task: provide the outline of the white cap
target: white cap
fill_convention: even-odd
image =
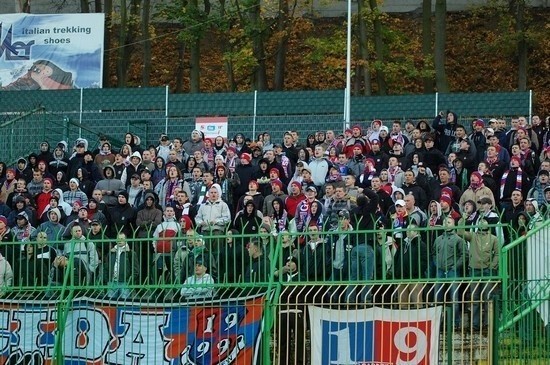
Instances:
[[[400,199],[395,202],[395,206],[403,206],[404,208],[405,204],[405,201],[401,199]]]

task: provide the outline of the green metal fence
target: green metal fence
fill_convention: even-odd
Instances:
[[[275,136],[289,130],[299,130],[303,141],[307,135],[316,131],[332,129],[341,133],[344,128],[344,92],[338,90],[330,91],[198,94],[171,94],[162,88],[139,88],[135,89],[93,89],[77,90],[0,92],[0,114],[5,122],[0,130],[0,146],[9,148],[9,156],[24,156],[35,150],[41,141],[47,138],[52,144],[64,139],[71,145],[77,137],[87,138],[93,146],[97,141],[99,134],[107,134],[113,141],[122,140],[127,130],[136,133],[142,140],[142,147],[152,144],[157,144],[160,133],[167,131],[169,135],[187,138],[195,127],[195,118],[202,116],[227,116],[229,138],[240,132],[251,138],[260,132],[269,131]],[[531,93],[509,93],[408,95],[379,97],[354,96],[351,101],[351,122],[368,127],[373,119],[380,119],[388,124],[394,120],[418,122],[423,119],[430,122],[438,111],[451,109],[457,113],[460,122],[468,126],[474,118],[506,117],[531,114]],[[17,137],[7,139],[10,134]]]
[[[343,237],[344,231],[320,233],[322,245],[316,247],[320,255],[318,265],[311,264],[309,242],[315,239],[314,232],[295,235],[284,234],[200,236],[190,230],[189,235],[168,239],[173,246],[165,253],[156,252],[150,238],[89,239],[97,253],[91,276],[88,269],[91,262],[83,263],[82,250],[74,241],[46,242],[41,235],[37,241],[2,243],[0,247],[2,255],[13,262],[13,284],[6,280],[1,288],[2,302],[0,312],[12,317],[5,318],[21,325],[0,328],[16,335],[38,336],[37,342],[16,342],[0,351],[0,360],[12,354],[15,362],[18,348],[25,354],[63,363],[80,356],[89,360],[101,341],[111,344],[96,357],[106,362],[118,356],[127,360],[113,363],[129,363],[136,343],[123,338],[119,327],[137,325],[128,318],[128,325],[121,319],[121,310],[129,316],[137,311],[152,314],[139,320],[145,337],[154,338],[161,318],[177,317],[183,307],[197,318],[181,318],[180,325],[194,328],[199,323],[207,327],[212,314],[246,307],[248,315],[263,317],[260,347],[257,352],[261,359],[260,364],[311,362],[312,344],[318,343],[317,333],[310,328],[308,313],[315,308],[325,310],[337,321],[361,321],[365,312],[389,310],[387,320],[415,324],[421,317],[441,308],[438,318],[436,355],[439,363],[548,363],[548,327],[543,320],[544,308],[548,309],[548,277],[524,279],[514,273],[520,271],[527,275],[516,249],[524,248],[535,257],[547,261],[550,221],[546,221],[542,226],[502,248],[498,271],[474,278],[468,269],[453,277],[437,277],[429,271],[430,260],[441,253],[434,241],[444,233],[430,229],[420,230],[420,234],[429,236],[423,272],[418,277],[396,276],[397,266],[389,267],[384,245],[372,245],[373,278],[340,277],[334,267],[322,265],[324,258],[333,262],[335,251],[333,244]],[[136,266],[133,271],[112,265],[118,242],[128,242]],[[184,278],[196,275],[197,266],[205,266],[216,278],[214,283],[187,283]],[[45,259],[46,247],[63,249],[68,259],[40,262],[37,252]],[[366,242],[374,242],[380,231],[357,232],[359,248]],[[345,250],[350,266],[367,264],[349,248]],[[388,339],[375,350],[400,355]],[[249,272],[258,249],[268,258]],[[308,278],[291,279],[293,261]],[[202,351],[212,344],[212,339],[203,333],[200,341]],[[218,339],[219,349],[234,349],[237,345]],[[184,349],[175,345],[166,349],[171,356]],[[330,346],[338,346],[339,333],[329,338]],[[165,363],[149,353],[146,358],[151,363]],[[115,272],[127,278],[127,282],[113,280]],[[92,331],[103,327],[107,329],[103,337]],[[480,308],[479,321],[476,327],[474,312]],[[451,266],[458,266],[462,259],[456,258]],[[529,242],[543,243],[529,249]],[[408,262],[413,267],[422,263],[413,260]],[[7,273],[4,266],[0,278],[5,279]],[[397,237],[394,231],[385,231],[387,235]],[[299,251],[291,250],[291,240]],[[111,322],[115,319],[123,321],[117,325]],[[217,361],[226,358],[218,353]],[[461,321],[457,327],[457,312]],[[161,333],[170,332],[164,326]]]

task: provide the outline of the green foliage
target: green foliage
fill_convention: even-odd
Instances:
[[[179,33],[178,38],[180,41],[187,42],[194,42],[201,39],[206,31],[210,28],[210,24],[208,21],[208,14],[198,6],[193,6],[193,1],[183,0],[176,0],[172,3],[158,5],[159,16],[164,17],[168,20],[177,21],[183,26],[183,30]]]

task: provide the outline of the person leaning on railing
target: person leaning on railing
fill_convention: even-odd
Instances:
[[[463,271],[466,265],[466,259],[468,252],[467,244],[455,231],[455,222],[453,218],[447,217],[444,221],[443,227],[444,233],[435,239],[434,245],[436,254],[437,279],[453,279],[463,277]],[[462,324],[462,319],[459,300],[459,292],[460,282],[455,280],[450,283],[451,297],[454,313],[454,326],[460,328]],[[435,292],[438,302],[445,302],[446,291],[444,288],[445,284],[438,283],[435,288]]]
[[[14,276],[12,268],[9,262],[5,259],[0,252],[0,297],[4,296],[6,288],[13,285],[13,280]]]
[[[420,308],[424,302],[423,295],[424,284],[419,282],[423,277],[428,268],[428,263],[429,259],[427,245],[423,241],[415,224],[409,224],[406,231],[406,237],[398,247],[394,257],[393,272],[395,279],[404,280],[412,280],[416,282],[406,282],[398,284],[396,289],[398,303],[402,309],[407,309],[416,307]]]
[[[456,233],[469,241],[469,260],[470,276],[473,278],[480,278],[494,276],[498,274],[499,255],[501,247],[496,236],[491,234],[489,224],[485,219],[478,220],[478,230],[471,232],[460,229]],[[474,330],[479,330],[480,326],[487,326],[489,314],[487,310],[487,303],[491,297],[495,295],[494,291],[496,284],[492,283],[473,282],[470,287],[472,303],[472,323]],[[458,224],[460,226],[464,225],[465,219],[462,217]],[[481,322],[481,310],[484,310],[485,314]]]
[[[109,253],[106,259],[106,266],[103,271],[105,277],[104,282],[109,286],[106,297],[110,299],[130,299],[132,292],[128,285],[134,285],[138,283],[139,275],[139,266],[136,253],[131,248],[128,244],[125,233],[119,233],[117,237],[116,243]]]

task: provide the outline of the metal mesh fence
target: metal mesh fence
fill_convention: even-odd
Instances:
[[[466,269],[454,276],[433,275],[424,261],[404,261],[394,255],[393,267],[388,267],[384,250],[359,243],[355,248],[373,253],[364,261],[355,249],[345,250],[350,271],[335,268],[335,247],[343,232],[320,232],[325,240],[313,249],[310,243],[314,237],[304,233],[294,237],[297,251],[287,244],[291,235],[261,235],[201,236],[190,231],[185,236],[154,240],[148,236],[129,238],[50,241],[3,242],[0,246],[0,271],[3,323],[20,323],[2,329],[16,338],[0,354],[3,364],[35,357],[61,363],[77,359],[102,363],[130,363],[136,356],[153,365],[185,359],[189,363],[216,363],[238,355],[245,364],[244,356],[257,356],[260,364],[313,364],[343,361],[347,363],[412,361],[418,356],[432,363],[450,364],[477,363],[503,363],[516,360],[538,363],[548,360],[547,330],[544,313],[548,300],[548,278],[523,280],[512,273],[514,265],[521,265],[512,247],[527,244],[529,236],[504,249],[499,272],[476,273]],[[397,276],[400,265],[422,266],[421,276]],[[547,234],[547,224],[532,235],[542,244],[534,254],[544,259],[546,238],[536,234]],[[439,247],[429,240],[426,253],[428,259],[439,256]],[[375,237],[381,231],[358,232],[362,238]],[[536,281],[540,290],[535,295],[528,285]],[[214,280],[199,280],[206,271]],[[357,277],[353,276],[353,265],[360,271]],[[450,266],[460,266],[458,257]]]

